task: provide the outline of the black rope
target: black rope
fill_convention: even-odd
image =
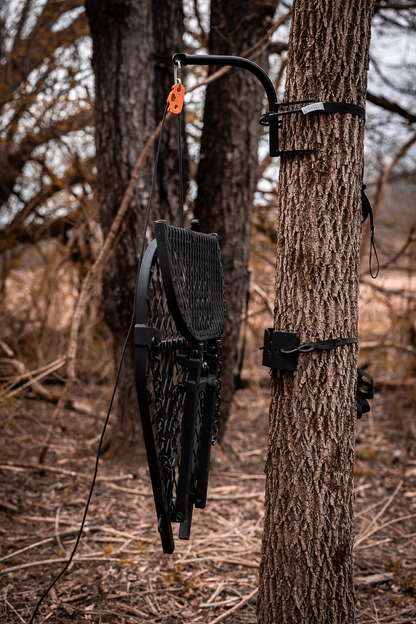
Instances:
[[[180,190],[180,207],[181,223],[181,227],[184,228],[184,209],[183,176],[182,149],[181,140],[181,113],[178,116],[178,144],[179,166]]]
[[[379,274],[380,265],[376,248],[375,243],[375,229],[373,219],[373,214],[371,205],[369,201],[364,192],[367,187],[363,184],[362,188],[363,202],[363,223],[369,215],[370,219],[371,237],[369,259],[369,271],[372,278],[376,279]],[[372,266],[372,255],[373,249],[377,264],[377,269],[375,275],[373,275]]]
[[[70,556],[65,566],[55,578],[44,592],[39,600],[31,617],[29,624],[33,623],[40,606],[47,595],[68,568],[77,550],[84,527],[97,475],[101,449],[117,388],[124,358],[130,336],[134,325],[136,295],[134,299],[133,313],[121,355],[117,371],[116,378],[106,417],[102,431],[97,453],[93,478],[88,497],[81,524],[75,544]],[[149,197],[145,222],[140,258],[137,273],[138,276],[143,257],[148,223],[152,199],[154,191],[158,163],[161,147],[161,141],[168,105],[167,105],[164,112],[159,138],[151,190]],[[136,278],[136,288],[137,286],[137,276]]]

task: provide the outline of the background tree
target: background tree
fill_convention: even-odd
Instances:
[[[183,29],[183,4],[178,0],[156,2],[149,0],[86,0],[86,6],[93,42],[93,64],[96,81],[96,93],[95,104],[98,189],[101,222],[105,236],[111,226],[129,182],[135,165],[148,139],[161,119],[173,77],[171,58],[181,45]],[[113,336],[114,359],[118,363],[132,315],[136,275],[152,173],[151,157],[130,200],[130,221],[104,271],[103,282],[105,317]],[[122,447],[124,458],[126,451],[141,446],[141,440],[134,372],[134,352],[132,343],[126,354],[119,386],[117,407],[118,421],[113,447],[117,451]],[[168,189],[160,182],[151,217],[165,217],[172,223],[178,223],[179,211],[178,195],[172,190],[178,188],[178,178],[173,172],[178,169],[177,154],[177,140],[169,130],[163,146],[164,169],[170,180]]]
[[[225,270],[227,311],[222,342],[222,363],[221,418],[220,439],[223,438],[234,392],[234,380],[237,358],[241,314],[247,286],[253,200],[257,180],[258,146],[261,127],[258,123],[262,108],[262,93],[257,79],[248,72],[240,69],[234,69],[207,87],[204,111],[200,158],[197,175],[198,193],[195,203],[194,214],[200,219],[203,232],[218,232]],[[271,27],[278,0],[267,2],[249,0],[224,2],[211,0],[211,24],[208,43],[208,53],[239,56],[257,44]],[[251,57],[268,72],[269,66],[267,49],[259,48]],[[210,74],[214,72],[219,68],[211,67]]]
[[[355,440],[357,347],[350,345],[328,351],[301,355],[296,372],[272,372],[272,394],[266,474],[265,518],[259,583],[258,618],[262,623],[288,622],[354,622],[353,559],[353,473]],[[277,246],[275,330],[295,332],[302,343],[358,335],[358,290],[364,121],[356,116],[336,114],[317,114],[283,122],[284,149],[314,147],[318,150],[313,155],[298,155],[282,159],[277,203]],[[365,106],[372,11],[372,0],[356,0],[352,3],[317,1],[312,4],[295,0],[289,44],[285,101],[308,99],[327,102],[348,102]]]
[[[90,129],[93,123],[92,110],[92,96],[88,76],[91,72],[88,60],[88,26],[81,0],[48,1],[41,5],[25,0],[19,10],[15,2],[6,1],[3,5],[0,26],[0,179],[0,217],[2,228],[0,235],[0,250],[10,249],[20,242],[33,242],[41,238],[61,234],[63,242],[67,240],[67,231],[83,221],[82,209],[91,208],[91,193],[95,185],[95,176],[91,173],[94,153]]]
[[[96,218],[93,128],[93,84],[91,67],[89,30],[83,5],[80,0],[14,2],[7,0],[0,6],[0,237],[1,295],[0,318],[3,329],[2,335],[15,353],[31,367],[42,366],[62,353],[65,347],[66,310],[59,310],[59,305],[70,292],[67,302],[76,297],[77,288],[101,242],[101,230]],[[84,337],[80,358],[92,347],[94,330]],[[91,307],[88,322],[95,326],[97,316]],[[18,277],[19,269],[28,270],[24,278]],[[87,369],[95,376],[91,359]],[[46,392],[44,396],[55,397],[54,393]],[[101,371],[109,368],[101,362]]]

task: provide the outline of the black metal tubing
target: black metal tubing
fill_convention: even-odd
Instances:
[[[139,402],[139,407],[151,479],[160,534],[164,553],[170,554],[174,552],[174,544],[170,519],[165,490],[162,479],[163,469],[158,449],[154,437],[154,432],[152,427],[148,401],[147,384],[148,346],[136,346],[135,351],[136,377],[136,385]],[[149,280],[157,248],[155,239],[149,246],[144,256],[138,280],[136,295],[136,324],[147,324],[148,318],[147,296]]]
[[[185,338],[190,341],[197,341],[188,328],[182,313],[175,290],[168,251],[167,234],[164,226],[167,222],[164,220],[155,221],[155,229],[156,239],[159,244],[158,248],[159,260],[160,260],[165,289],[168,300],[169,308],[178,329]]]
[[[192,65],[210,65],[233,66],[240,67],[249,71],[257,77],[262,84],[266,92],[268,98],[270,110],[277,111],[277,98],[274,86],[267,73],[259,66],[252,61],[241,57],[222,55],[189,55],[185,53],[178,53],[173,56],[173,62],[177,61],[181,62],[181,66]]]
[[[192,464],[194,449],[195,430],[197,423],[197,407],[199,400],[199,396],[201,376],[201,369],[203,361],[203,343],[193,343],[191,357],[177,356],[177,362],[188,370],[186,381],[186,391],[183,412],[181,427],[181,461],[177,484],[176,497],[174,509],[170,515],[171,521],[178,522],[185,520],[189,510],[191,483]]]
[[[204,509],[206,505],[208,483],[210,459],[211,455],[213,429],[216,399],[216,395],[218,388],[218,371],[220,356],[221,344],[219,339],[215,339],[208,342],[207,347],[207,353],[205,356],[205,361],[208,366],[208,381],[205,393],[203,421],[200,436],[200,452],[198,468],[198,480],[196,489],[194,502],[196,508]]]
[[[240,67],[249,71],[258,78],[265,89],[269,104],[269,110],[272,112],[278,112],[279,106],[274,86],[268,75],[262,68],[252,61],[241,57],[222,55],[189,55],[185,53],[176,53],[172,59],[175,64],[179,61],[181,66],[192,65],[208,65],[231,66]],[[270,118],[269,131],[269,136],[270,156],[280,156],[278,141],[278,117]]]

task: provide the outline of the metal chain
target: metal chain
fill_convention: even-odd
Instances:
[[[220,360],[218,363],[218,375],[217,379],[218,383],[216,392],[215,407],[213,428],[213,432],[211,442],[212,446],[216,446],[219,430],[220,411],[221,399],[220,391],[221,387],[221,377],[220,379],[222,365]]]
[[[159,444],[160,451],[164,460],[166,456],[166,439],[164,436],[164,432],[166,420],[166,415],[161,387],[162,383],[162,379],[160,375],[160,360],[159,356],[154,356],[153,361],[152,374],[155,397],[155,406],[157,429],[157,437]],[[149,403],[151,403],[151,396],[150,399]]]
[[[167,461],[164,465],[168,471],[173,472],[176,466],[178,455],[178,450],[180,431],[180,425],[179,412],[181,408],[182,396],[186,386],[184,382],[179,382],[173,386],[173,404],[171,425],[170,432],[170,445],[171,451],[170,458],[166,457]]]

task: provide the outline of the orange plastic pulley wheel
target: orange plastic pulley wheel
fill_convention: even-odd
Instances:
[[[185,93],[183,85],[179,83],[172,86],[171,91],[166,101],[169,103],[168,111],[174,114],[178,114],[182,111],[184,99],[184,93]]]

